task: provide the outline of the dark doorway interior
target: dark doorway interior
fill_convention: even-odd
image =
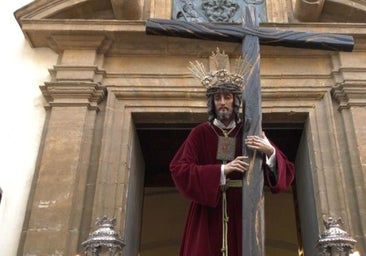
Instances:
[[[175,188],[168,168],[170,160],[196,123],[164,124],[143,124],[139,123],[136,127],[145,163],[145,173],[144,192],[145,196],[143,213],[141,247],[141,255],[152,256],[177,255],[180,239],[180,234],[183,229],[184,220],[188,202],[181,198]],[[277,256],[298,255],[298,251],[301,247],[299,236],[300,228],[297,220],[295,186],[289,192],[274,196],[265,189],[266,207],[266,255]],[[276,124],[262,124],[267,137],[272,140],[294,163],[303,128],[302,123]],[[173,234],[169,234],[173,229],[178,230]]]
[[[177,124],[173,125],[151,124],[139,124],[137,130],[146,166],[145,173],[145,186],[151,187],[156,186],[174,186],[168,168],[170,161],[179,147],[187,136],[191,128],[197,124]],[[297,150],[302,132],[302,124],[264,124],[263,128],[268,138],[274,142],[287,156],[291,161],[295,161]]]

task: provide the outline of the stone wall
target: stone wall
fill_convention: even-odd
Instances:
[[[206,111],[204,91],[193,79],[186,67],[189,61],[198,59],[207,64],[210,53],[219,45],[233,59],[242,53],[240,44],[175,38],[149,36],[144,33],[144,21],[51,19],[40,18],[44,14],[35,12],[37,6],[30,5],[16,15],[32,47],[50,47],[60,56],[50,70],[51,78],[40,87],[46,101],[47,117],[27,211],[19,254],[30,255],[73,255],[81,252],[80,243],[85,240],[96,218],[104,215],[115,216],[123,237],[138,238],[140,234],[132,228],[131,220],[139,227],[137,219],[129,217],[140,214],[141,204],[134,204],[132,198],[141,196],[141,173],[143,168],[137,155],[135,125],[144,122],[160,123],[189,122],[199,122]],[[362,24],[286,24],[286,15],[281,11],[289,1],[268,1],[269,20],[282,23],[277,28],[321,32],[347,33],[355,36],[355,50],[349,53],[265,46],[261,47],[261,71],[263,112],[267,117],[267,123],[300,123],[304,125],[304,135],[299,151],[301,155],[296,163],[299,180],[305,175],[311,181],[305,187],[312,202],[299,202],[303,220],[308,213],[312,216],[311,224],[320,230],[303,231],[305,255],[313,255],[311,249],[315,240],[313,234],[321,231],[322,227],[317,223],[323,214],[340,216],[345,222],[345,229],[358,241],[357,248],[365,252],[366,205],[363,199],[365,192],[365,149],[366,139],[363,122],[366,117],[365,105],[366,65],[366,26]],[[170,1],[151,0],[149,5],[151,17],[170,18]],[[138,249],[138,243],[127,243],[126,249],[132,256]],[[129,186],[132,181],[137,185],[133,189]]]

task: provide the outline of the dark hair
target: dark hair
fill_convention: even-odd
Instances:
[[[233,94],[234,100],[233,105],[233,109],[234,119],[236,123],[238,123],[240,119],[240,113],[241,97],[241,93],[237,93],[237,92],[234,93],[228,90],[227,91]],[[209,122],[211,122],[211,124],[216,117],[217,117],[215,108],[214,99],[214,93],[208,93],[207,96],[208,117]]]

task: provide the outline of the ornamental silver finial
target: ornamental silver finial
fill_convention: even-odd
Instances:
[[[95,256],[101,255],[107,252],[111,256],[116,256],[122,254],[122,250],[125,245],[124,241],[120,237],[118,233],[114,230],[114,226],[116,222],[115,218],[107,218],[106,216],[96,219],[96,230],[90,233],[88,239],[81,244],[83,247],[86,255]]]
[[[320,236],[318,241],[319,255],[322,256],[348,256],[352,251],[353,247],[356,242],[356,240],[349,236],[347,232],[341,229],[342,222],[341,218],[327,217],[323,216],[323,223],[326,229]]]

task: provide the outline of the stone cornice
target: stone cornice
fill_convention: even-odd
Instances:
[[[59,33],[61,34],[53,34],[49,36],[47,40],[49,47],[57,52],[67,49],[94,49],[101,53],[105,53],[109,49],[111,45],[111,41],[105,35],[101,34],[82,34],[84,33],[78,34],[75,33],[71,34],[65,34]]]
[[[49,47],[57,52],[61,49],[59,49],[54,47],[55,43],[54,42],[57,38],[77,36],[89,36],[100,37],[104,40],[113,38],[119,34],[140,33],[140,34],[145,33],[145,28],[144,26],[145,22],[139,21],[127,21],[129,22],[114,20],[62,20],[49,19],[45,20],[19,20],[21,28],[25,36],[32,47]]]
[[[21,8],[16,11],[15,14],[18,20],[22,18],[33,19],[44,19],[51,16],[56,14],[61,11],[65,9],[71,8],[78,4],[88,1],[89,0],[76,0],[78,1],[72,0],[35,0]]]
[[[145,34],[145,21],[132,21],[110,20],[69,20],[45,19],[41,20],[25,19],[18,20],[22,30],[32,47],[50,47],[57,52],[61,49],[54,47],[53,41],[55,37],[66,36],[82,36],[86,35],[101,36],[104,40],[117,41],[123,39],[123,43],[128,44],[130,40],[135,40],[138,38],[142,45],[149,41],[154,42],[157,40],[162,44],[168,43],[172,44],[181,42],[186,39],[171,37],[156,37]],[[357,40],[365,40],[366,36],[366,23],[293,23],[289,24],[281,23],[263,23],[260,27],[274,28],[286,30],[326,33],[333,33],[353,35]],[[203,44],[208,41],[198,40]],[[136,40],[132,43],[136,45]]]
[[[106,73],[106,71],[102,69],[95,65],[85,66],[87,65],[54,65],[54,68],[49,70],[50,73],[56,81],[71,81],[84,82],[82,81],[91,82],[99,82],[102,80]],[[72,74],[72,76],[69,75]]]
[[[338,103],[339,105],[338,110],[347,109],[353,106],[360,107],[365,107],[366,105],[366,81],[353,81],[355,82],[350,82],[340,83],[338,84],[331,90],[332,96]]]
[[[154,100],[158,99],[171,100],[196,99],[206,100],[205,89],[186,85],[188,86],[171,86],[162,88],[143,86],[120,86],[116,87],[110,86],[106,86],[118,99],[138,101],[145,100]],[[288,87],[274,89],[269,87],[262,87],[262,101],[277,101],[281,100],[290,102],[298,102],[300,97],[304,105],[306,105],[304,102],[315,102],[323,98],[326,93],[330,90],[326,88],[307,89],[305,88],[286,88]],[[313,106],[313,103],[309,104]]]
[[[45,82],[40,88],[44,96],[48,103],[48,107],[61,106],[76,107],[85,106],[89,109],[94,110],[98,110],[98,105],[106,96],[106,89],[98,83],[90,82],[84,82],[65,81],[61,82]]]

